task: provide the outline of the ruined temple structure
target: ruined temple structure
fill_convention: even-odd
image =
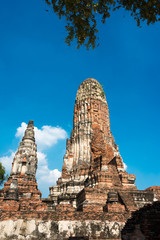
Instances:
[[[82,82],[78,90],[75,102],[73,121],[73,128],[70,139],[67,139],[66,151],[62,169],[62,173],[55,186],[50,187],[50,193],[47,199],[41,199],[41,194],[38,189],[35,176],[37,167],[37,161],[36,146],[34,136],[34,132],[33,121],[30,121],[18,150],[13,161],[11,174],[0,193],[0,240],[13,239],[36,239],[78,240],[109,239],[116,240],[121,239],[121,232],[125,224],[134,212],[156,201],[160,200],[160,187],[150,187],[145,190],[137,190],[135,183],[135,175],[126,173],[121,155],[113,137],[110,127],[109,111],[104,91],[102,87],[97,80],[90,78]],[[131,236],[126,232],[130,230],[125,230],[125,236]],[[134,233],[133,221],[131,221]]]
[[[78,90],[75,102],[73,122],[73,128],[70,139],[67,139],[67,144],[62,171],[62,176],[57,180],[57,185],[50,188],[50,193],[49,198],[53,200],[55,205],[71,206],[82,212],[120,212],[133,211],[145,205],[144,204],[153,202],[154,198],[154,194],[148,191],[138,191],[135,185],[135,175],[129,174],[125,171],[123,161],[118,148],[113,137],[110,127],[109,111],[104,91],[102,87],[97,80],[89,78],[81,83]]]
[[[4,187],[0,194],[0,210],[12,211],[16,210],[21,212],[28,211],[43,211],[48,207],[41,200],[41,193],[38,189],[36,180],[37,160],[37,148],[35,142],[33,121],[29,121],[28,125],[23,138],[13,160],[11,173],[7,181],[4,185]]]

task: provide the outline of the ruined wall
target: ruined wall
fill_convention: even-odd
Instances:
[[[58,222],[49,220],[51,221],[34,220],[34,219],[30,220],[18,219],[17,221],[9,220],[0,222],[0,240],[10,240],[8,239],[16,240],[41,240],[47,239],[50,240],[67,240],[71,237],[81,238],[82,237],[89,239],[89,240],[94,239],[120,239],[121,231],[123,227],[124,223],[115,222],[103,221],[105,222],[97,221],[60,221]]]
[[[122,231],[122,240],[135,240],[133,239],[140,240],[156,240],[160,239],[160,203],[159,201],[157,202],[152,203],[154,204],[147,205],[142,208],[139,210],[133,213],[131,218],[129,219],[128,220],[125,226]]]

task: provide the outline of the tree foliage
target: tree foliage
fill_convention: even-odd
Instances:
[[[61,20],[62,15],[65,17],[67,22],[66,29],[68,32],[65,42],[70,45],[74,38],[77,42],[77,47],[78,49],[81,45],[85,45],[88,50],[90,47],[95,48],[96,44],[97,34],[98,31],[97,26],[97,19],[98,15],[100,16],[102,23],[105,23],[106,19],[110,17],[111,12],[116,10],[120,8],[123,8],[131,12],[131,14],[137,22],[137,24],[139,27],[141,22],[146,21],[148,25],[155,22],[160,21],[160,0],[45,0],[48,5],[52,6],[54,12],[58,15]]]
[[[7,176],[5,176],[5,169],[0,161],[0,186],[1,186],[3,182],[7,179]]]

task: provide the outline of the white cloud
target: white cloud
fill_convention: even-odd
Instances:
[[[46,147],[50,147],[57,143],[58,140],[61,139],[65,139],[67,136],[67,134],[65,130],[59,127],[55,127],[49,126],[45,125],[47,126],[43,126],[42,129],[37,129],[39,128],[35,127],[35,137],[37,142],[37,146],[39,143],[40,148],[43,149]]]
[[[123,166],[126,172],[127,169],[127,166],[123,161]]]
[[[48,164],[47,155],[41,152],[37,152],[38,162],[38,167],[36,177],[37,175],[38,188],[39,186],[40,192],[41,190],[46,198],[48,194],[48,190],[52,185],[56,184],[56,182],[61,175],[61,172],[57,169],[52,169],[54,170],[49,169]]]
[[[48,183],[55,184],[58,178],[59,176],[60,178],[61,173],[58,169],[50,170],[48,166],[48,164],[47,155],[41,152],[37,152],[38,162],[37,176],[39,183],[45,183],[43,182]]]
[[[65,139],[67,136],[67,134],[65,130],[58,126],[57,127],[47,126],[49,125],[45,125],[40,129],[39,129],[36,127],[34,127],[35,133],[35,137],[38,148],[38,149],[42,151],[43,150],[54,145],[61,139]],[[26,129],[27,125],[26,123],[22,122],[20,127],[18,129],[17,127],[16,137],[23,137],[25,129]]]
[[[15,153],[14,151],[10,151],[11,153],[7,156],[0,157],[0,161],[4,167],[5,167],[6,171],[10,173],[12,167],[12,163]]]
[[[39,183],[39,184],[43,184],[44,185],[45,183],[45,187],[47,183],[51,184],[48,186],[51,186],[55,184],[58,179],[61,175],[61,172],[57,169],[50,170],[48,167],[48,165],[44,165],[42,168],[42,166],[38,167],[37,174],[37,179]]]
[[[37,152],[38,164],[38,165],[42,165],[47,164],[47,158],[46,160],[47,155],[41,152]]]
[[[23,137],[24,133],[26,129],[27,125],[26,123],[22,122],[20,127],[17,128],[17,131],[15,135],[17,137]]]

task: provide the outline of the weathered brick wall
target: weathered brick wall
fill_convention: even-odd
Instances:
[[[156,200],[160,201],[160,186],[152,186],[144,190],[150,193],[154,193]]]
[[[86,212],[79,212],[69,204],[67,205],[62,204],[57,206],[55,211],[32,211],[25,209],[18,210],[13,208],[12,211],[5,209],[0,211],[0,240],[6,240],[10,239],[14,240],[21,239],[46,239],[51,240],[55,239],[60,240],[67,239],[70,237],[89,237],[89,239],[120,239],[121,230],[124,225],[125,221],[129,218],[130,214],[126,212],[122,213],[117,213],[115,216],[115,213],[99,212],[92,211],[92,209]],[[12,206],[14,206],[14,201]],[[22,233],[24,229],[24,233]]]
[[[66,239],[67,240],[71,237],[77,239],[86,239],[91,240],[95,239],[99,240],[104,239],[116,239],[121,240],[121,229],[123,228],[124,224],[120,222],[108,221],[98,221],[94,220],[88,221],[59,221],[59,222],[51,220],[47,221],[43,220],[37,220],[33,219],[29,220],[19,219],[17,220],[9,220],[0,222],[0,240],[10,240],[8,239],[16,240],[26,240],[24,239],[31,240],[42,240],[46,239],[51,240],[62,240]]]
[[[160,203],[159,201],[145,206],[139,210],[133,213],[132,216],[127,222],[125,226],[122,231],[122,240],[134,240],[132,239],[139,240],[137,239],[141,240],[145,239],[146,240],[156,240],[160,239]]]

